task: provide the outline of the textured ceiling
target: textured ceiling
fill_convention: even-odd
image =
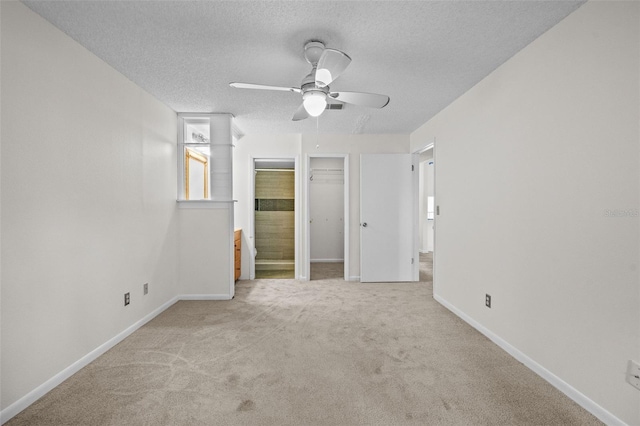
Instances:
[[[581,5],[583,1],[200,1],[25,1],[25,4],[140,86],[177,112],[229,112],[235,116],[237,125],[243,133],[389,133],[406,134],[415,130],[505,61]],[[311,70],[303,56],[303,45],[311,39],[324,41],[325,45],[346,52],[354,61],[331,86],[331,90],[363,91],[389,95],[392,101],[382,110],[347,105],[343,111],[325,111],[319,120],[290,121],[301,100],[297,93],[233,89],[227,83],[234,81],[299,87],[302,79]]]

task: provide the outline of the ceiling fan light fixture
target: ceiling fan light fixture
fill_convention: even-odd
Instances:
[[[309,91],[303,95],[303,104],[305,109],[310,116],[315,117],[320,116],[325,109],[327,104],[326,97],[326,93],[319,91]]]
[[[326,83],[333,81],[333,79],[331,75],[331,72],[327,69],[321,68],[323,69],[317,69],[316,71],[315,78],[316,84],[320,87],[325,87],[330,83]]]

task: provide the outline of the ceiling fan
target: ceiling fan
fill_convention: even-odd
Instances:
[[[328,100],[332,103],[345,103],[374,108],[384,108],[391,99],[386,95],[358,92],[331,92],[329,86],[347,67],[352,59],[345,53],[335,49],[326,48],[322,42],[316,41],[310,41],[304,45],[304,57],[312,66],[311,72],[303,79],[300,87],[287,87],[235,82],[229,83],[232,88],[253,89],[296,92],[302,95],[303,102],[294,114],[293,121],[303,120],[310,116],[317,117],[327,108]]]

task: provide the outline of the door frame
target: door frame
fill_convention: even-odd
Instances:
[[[305,261],[303,275],[299,276],[301,281],[308,281],[311,279],[310,274],[310,222],[309,224],[310,189],[309,180],[311,176],[311,158],[343,158],[343,216],[344,256],[344,281],[350,281],[350,258],[349,245],[350,236],[349,232],[350,228],[350,212],[349,203],[350,199],[349,192],[349,165],[350,157],[348,153],[329,154],[325,153],[305,154],[305,177],[303,186],[305,195],[304,202],[304,210],[302,216],[303,230],[305,237],[305,256],[304,254]]]
[[[431,287],[434,295],[436,292],[436,269],[437,225],[438,208],[437,189],[436,182],[437,178],[436,144],[436,138],[434,137],[432,142],[426,143],[428,144],[413,152],[418,156],[427,150],[432,149],[432,158],[434,170],[433,174],[434,200],[434,206],[436,210],[434,213],[433,228],[433,254],[432,277],[433,286]],[[418,191],[416,191],[415,198],[417,204],[419,201],[419,191],[424,191],[422,182],[420,182]],[[416,227],[416,232],[420,228]]]
[[[249,216],[249,273],[251,281],[255,279],[255,184],[256,168],[255,166],[256,160],[266,160],[273,161],[277,160],[290,161],[294,161],[294,207],[295,211],[294,216],[294,277],[299,278],[301,266],[300,263],[300,216],[301,218],[300,209],[301,205],[300,200],[300,155],[290,156],[272,156],[264,155],[254,156],[252,155],[248,157],[250,162],[249,169],[250,176],[249,183],[249,196],[251,212]]]

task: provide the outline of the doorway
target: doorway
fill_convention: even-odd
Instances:
[[[306,255],[305,276],[306,280],[327,279],[336,279],[349,280],[349,154],[310,154],[307,158],[306,164],[307,176],[305,184],[306,201],[305,206],[305,228],[306,243],[305,251]]]
[[[295,163],[293,159],[254,159],[254,235],[255,279],[295,279]]]
[[[434,146],[432,144],[419,153],[419,221],[418,232],[419,240],[420,274],[419,281],[433,284],[433,260],[435,248],[435,173]]]

